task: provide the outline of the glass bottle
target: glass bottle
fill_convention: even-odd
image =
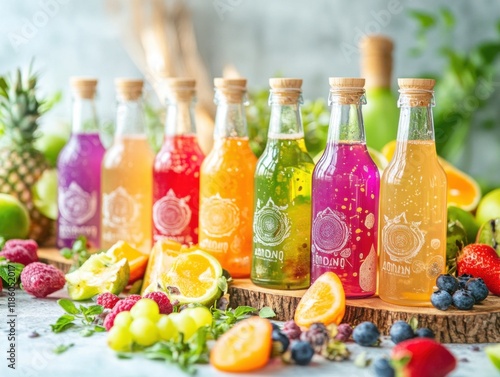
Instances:
[[[397,109],[394,105],[397,99],[391,88],[391,78],[393,62],[392,56],[393,46],[393,41],[388,37],[381,35],[371,35],[363,38],[360,43],[361,55],[361,76],[366,78],[366,93],[367,103],[363,110],[363,115],[366,134],[367,145],[379,151],[389,142],[396,139],[399,114]]]
[[[104,157],[102,167],[102,191],[103,199],[102,222],[102,248],[108,248],[116,242],[122,240],[145,253],[149,253],[151,249],[152,219],[152,168],[154,155],[146,138],[143,107],[141,98],[143,85],[143,80],[127,79],[115,79],[118,101],[116,127],[116,131],[113,142]]]
[[[379,295],[382,300],[395,304],[414,306],[430,306],[430,298],[437,276],[445,271],[447,212],[447,188],[446,175],[437,158],[434,136],[433,118],[432,113],[434,79],[399,79],[400,95],[398,103],[401,109],[395,155],[382,175],[379,214]]]
[[[330,94],[329,101],[332,107],[327,144],[325,151],[315,167],[312,182],[311,283],[325,272],[332,271],[341,279],[347,298],[358,298],[371,296],[376,292],[378,211],[379,188],[380,182],[378,169],[371,158],[366,146],[361,107],[365,102],[364,91],[364,79],[356,78],[330,78]]]
[[[167,109],[164,142],[154,161],[153,176],[153,238],[155,242],[163,236],[180,243],[188,245],[198,243],[199,191],[200,167],[204,158],[203,153],[200,148],[196,134],[194,112],[195,86],[195,80],[186,78],[171,78],[166,80],[167,88]]]
[[[257,160],[249,145],[245,109],[246,79],[231,79],[215,78],[214,82],[215,88],[215,102],[217,106],[214,134],[214,146],[203,162],[200,175],[200,226],[199,243],[201,248],[215,256],[232,276],[238,278],[250,276],[251,263],[253,210],[254,200],[254,177]]]
[[[254,231],[251,279],[256,285],[279,289],[298,289],[307,288],[310,283],[310,236],[311,214],[311,180],[314,164],[306,149],[300,110],[302,79],[274,78],[270,80],[271,89],[270,94],[271,116],[266,147],[257,164],[255,176],[255,199],[253,227]]]
[[[61,151],[57,161],[58,177],[58,207],[57,230],[57,244],[58,248],[71,247],[78,236],[85,236],[88,242],[92,248],[100,248],[101,178],[101,164],[105,150],[100,140],[99,133],[99,127],[94,99],[98,79],[91,78],[71,77],[70,84],[73,96],[73,111],[72,134],[68,142]]]

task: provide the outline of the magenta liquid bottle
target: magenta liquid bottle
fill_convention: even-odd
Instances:
[[[74,98],[73,105],[73,113],[72,134],[70,139],[59,155],[57,166],[58,170],[58,208],[57,231],[57,247],[71,247],[77,236],[85,236],[92,248],[100,248],[100,224],[101,202],[100,196],[101,173],[101,163],[105,150],[100,140],[94,98],[97,83],[97,79],[81,78],[71,78],[70,82]]]
[[[348,78],[330,78],[330,103],[332,107],[327,146],[314,171],[312,181],[311,283],[325,272],[331,271],[337,274],[342,282],[347,298],[359,298],[371,296],[376,292],[378,211],[379,190],[380,180],[378,168],[371,158],[366,146],[361,109],[361,105],[365,103],[364,90],[364,79]]]

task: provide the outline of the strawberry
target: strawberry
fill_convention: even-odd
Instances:
[[[497,296],[500,295],[500,256],[498,256],[494,248],[489,245],[483,244],[469,244],[463,248],[463,249],[457,260],[458,274],[469,274],[477,278],[479,277],[483,279],[490,292]]]
[[[441,344],[429,338],[413,338],[399,343],[392,349],[391,356],[391,363],[394,367],[396,372],[396,376],[407,377],[443,377],[447,375],[456,368],[457,361],[451,352]]]

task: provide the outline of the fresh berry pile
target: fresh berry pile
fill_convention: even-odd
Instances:
[[[447,310],[451,305],[460,310],[471,310],[475,304],[482,302],[488,295],[488,289],[483,279],[481,278],[475,278],[467,274],[462,275],[457,278],[449,274],[443,274],[438,276],[436,283],[438,290],[431,295],[431,302],[434,307],[440,310]]]

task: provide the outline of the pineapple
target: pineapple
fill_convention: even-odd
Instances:
[[[37,136],[38,122],[41,112],[42,101],[37,100],[37,76],[31,73],[31,65],[28,72],[24,77],[19,69],[12,75],[6,78],[0,94],[0,122],[4,129],[5,134],[0,140],[0,192],[15,196],[27,207],[31,220],[31,225],[29,237],[41,243],[48,239],[54,226],[53,221],[40,213],[34,206],[31,189],[35,183],[49,166],[43,154],[34,148],[33,144]]]

